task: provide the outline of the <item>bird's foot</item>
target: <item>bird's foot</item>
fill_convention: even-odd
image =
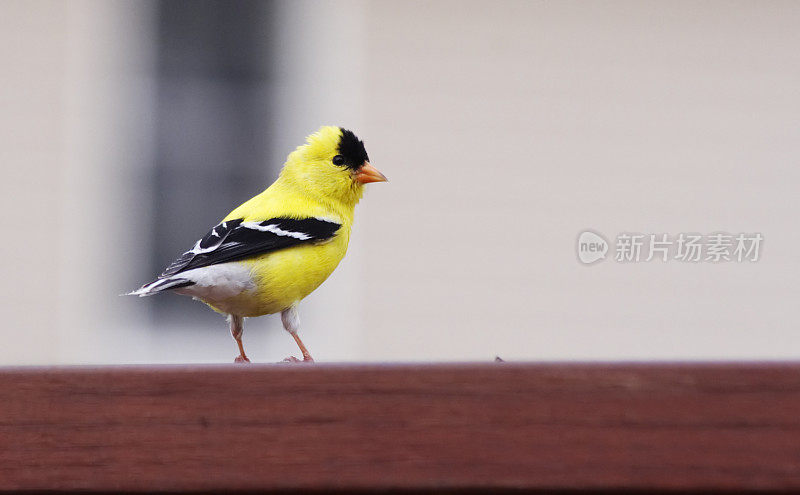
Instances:
[[[241,364],[249,364],[250,362],[249,358],[248,358],[244,355],[240,355],[235,358],[234,363]]]
[[[290,356],[286,358],[281,361],[283,363],[313,363],[314,359],[309,355],[304,357],[303,361],[293,356]]]

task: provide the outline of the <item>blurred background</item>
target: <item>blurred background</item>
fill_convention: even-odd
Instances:
[[[1,0],[0,5],[0,146],[2,215],[0,364],[230,362],[237,353],[223,318],[191,299],[170,294],[146,299],[118,296],[147,282],[233,208],[272,183],[288,153],[322,124],[343,125],[364,139],[373,164],[391,178],[388,184],[370,185],[358,209],[349,255],[326,283],[301,304],[302,337],[318,361],[488,361],[498,355],[507,360],[800,359],[800,260],[800,167],[800,2],[750,2],[218,1]],[[576,259],[576,238],[586,228],[612,239],[619,233],[758,232],[765,236],[760,260],[754,263],[602,262],[586,267]],[[244,341],[253,361],[270,362],[298,352],[276,315],[247,320]]]

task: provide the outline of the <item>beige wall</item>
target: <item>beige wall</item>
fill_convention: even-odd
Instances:
[[[46,362],[56,359],[56,349],[41,343],[50,340],[52,328],[56,325],[56,313],[51,309],[58,304],[57,294],[60,281],[58,258],[48,255],[61,226],[59,218],[52,219],[52,212],[57,211],[60,176],[51,173],[51,163],[62,161],[65,151],[64,130],[60,123],[64,116],[63,100],[64,64],[61,47],[67,35],[61,20],[66,12],[62,6],[39,4],[33,6],[20,2],[4,3],[0,17],[0,65],[3,69],[0,79],[0,162],[3,168],[0,201],[3,211],[0,227],[5,234],[0,249],[3,272],[0,294],[4,307],[5,320],[0,356],[3,361],[11,360],[23,349],[27,349],[31,360]],[[29,37],[32,32],[43,33],[34,43]],[[41,287],[48,288],[36,295]],[[27,222],[28,217],[39,221]]]
[[[788,2],[355,2],[287,2],[281,5],[279,72],[272,142],[276,162],[318,125],[337,122],[354,128],[366,140],[370,158],[392,181],[371,186],[358,210],[351,252],[336,274],[301,306],[305,340],[319,360],[487,360],[498,354],[507,359],[715,359],[800,357],[797,274],[800,132],[800,4]],[[149,319],[136,299],[116,296],[152,275],[144,270],[147,205],[137,201],[143,168],[151,164],[153,15],[149,2],[3,2],[0,6],[0,152],[4,169],[0,192],[5,212],[2,229],[20,240],[3,242],[1,283],[6,323],[0,335],[0,363],[228,362],[234,350],[223,321],[209,311],[207,325],[192,338]],[[617,263],[609,260],[587,268],[575,259],[575,237],[587,227],[612,237],[621,232],[761,232],[765,238],[762,260],[752,264]],[[275,361],[295,350],[274,316],[247,322],[248,353],[258,361]]]
[[[366,82],[367,134],[371,158],[393,181],[367,195],[359,231],[365,242],[366,332],[369,356],[379,359],[487,359],[495,354],[515,359],[760,358],[800,357],[798,278],[800,155],[800,4],[789,2],[378,2],[368,6]],[[609,261],[588,268],[576,262],[575,237],[587,227],[612,237],[621,232],[762,232],[766,239],[762,261],[752,265],[655,263],[624,265]]]
[[[128,349],[142,348],[142,334],[121,329],[140,325],[142,321],[119,296],[120,281],[132,281],[131,269],[145,256],[145,248],[132,240],[147,227],[139,224],[148,205],[138,203],[137,187],[141,188],[139,169],[149,161],[151,70],[148,46],[152,21],[149,2],[73,1],[19,1],[0,2],[0,145],[3,179],[0,184],[3,212],[0,228],[6,234],[0,257],[4,278],[0,283],[5,319],[0,338],[0,364],[114,361]]]

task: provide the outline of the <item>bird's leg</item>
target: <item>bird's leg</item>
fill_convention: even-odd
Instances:
[[[240,355],[235,358],[234,363],[250,363],[250,361],[247,357],[244,350],[242,340],[244,317],[233,315],[229,315],[230,328],[231,334],[239,348]]]
[[[314,360],[300,338],[297,333],[291,333],[292,336],[296,342],[304,358],[303,361],[306,362],[314,362]]]
[[[286,331],[289,332],[294,339],[302,353],[303,357],[303,362],[314,362],[314,360],[298,335],[299,325],[299,317],[295,304],[281,313],[281,320]],[[284,362],[302,362],[293,356],[284,359]]]

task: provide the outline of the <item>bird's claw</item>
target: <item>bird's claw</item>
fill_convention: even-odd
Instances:
[[[305,356],[303,360],[301,360],[293,356],[290,356],[286,358],[281,361],[283,363],[312,363],[314,362],[313,358],[309,355],[310,356]]]
[[[243,364],[249,364],[250,362],[249,358],[243,355],[240,355],[235,358],[234,363]]]

